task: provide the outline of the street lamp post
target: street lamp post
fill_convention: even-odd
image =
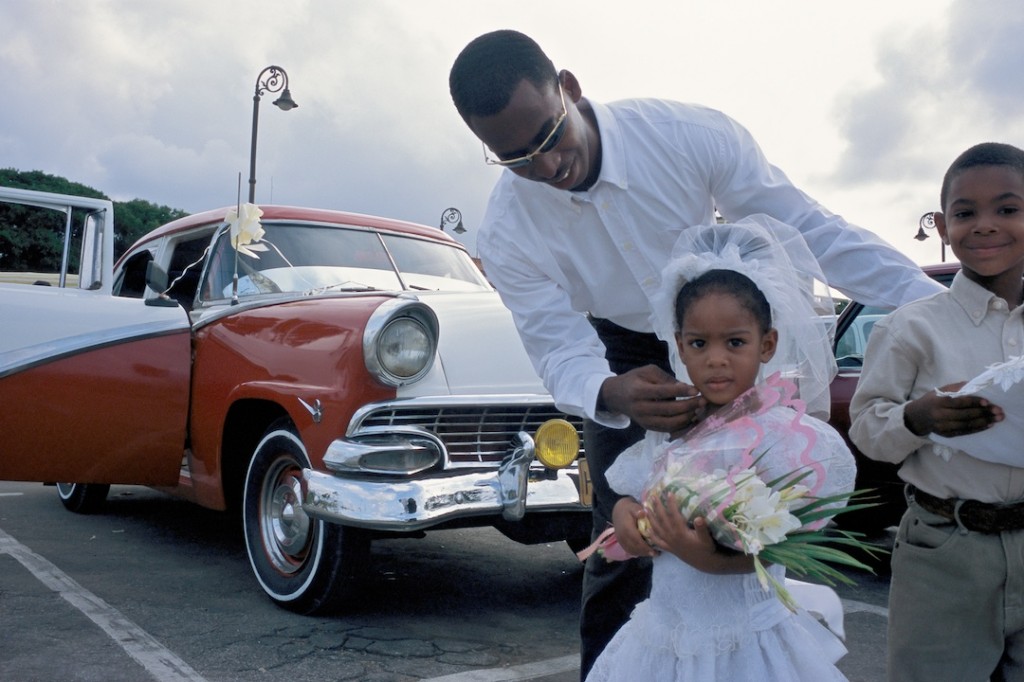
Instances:
[[[919,228],[917,233],[913,239],[924,242],[929,236],[925,230],[930,230],[936,228],[933,212],[927,212],[920,217],[919,222]],[[945,263],[946,259],[945,241],[940,239],[941,257],[941,262]]]
[[[281,96],[272,103],[284,111],[288,111],[298,106],[296,102],[292,99],[288,85],[288,76],[282,67],[272,65],[263,69],[257,77],[253,102],[252,131],[250,157],[249,190],[248,199],[249,203],[255,203],[255,189],[256,179],[255,174],[258,119],[259,105],[261,97],[264,92],[275,93],[283,90]]]
[[[453,233],[462,234],[467,231],[463,224],[461,211],[453,207],[449,207],[443,211],[441,217],[440,228],[443,233],[446,224],[455,225],[452,229]]]

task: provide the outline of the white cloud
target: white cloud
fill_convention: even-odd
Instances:
[[[4,73],[7,97],[0,111],[0,166],[40,170],[91,185],[119,199],[137,197],[191,211],[234,203],[240,172],[243,197],[247,192],[253,90],[259,70],[273,63],[285,68],[298,109],[281,113],[266,97],[260,104],[257,194],[263,200],[384,214],[435,226],[446,206],[461,208],[469,232],[463,238],[471,248],[495,170],[482,165],[479,146],[456,114],[447,93],[448,68],[461,47],[478,34],[498,28],[516,28],[535,36],[559,66],[577,74],[587,96],[605,100],[637,96],[668,97],[718,107],[751,129],[772,161],[828,208],[874,230],[921,262],[938,259],[937,241],[913,242],[918,215],[935,207],[940,175],[958,151],[985,138],[1020,144],[1019,90],[1013,86],[1024,61],[1018,0],[979,4],[961,0],[863,0],[855,5],[809,0],[706,2],[691,0],[635,0],[623,6],[600,5],[587,0],[495,2],[390,0],[306,1],[120,0],[9,0],[0,5],[0,72]]]

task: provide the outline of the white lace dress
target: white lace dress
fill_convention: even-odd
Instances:
[[[595,663],[586,682],[651,680],[655,681],[734,682],[823,682],[846,679],[833,664],[847,652],[840,640],[803,609],[793,614],[776,598],[774,590],[764,590],[754,574],[720,575],[701,572],[667,552],[654,558],[651,598],[641,602]],[[852,490],[856,470],[853,457],[837,432],[817,419],[803,417],[800,422],[812,428],[817,436],[813,457],[823,465],[827,481],[818,491],[819,497]],[[620,455],[607,474],[610,485],[620,493],[639,498],[660,451],[667,447],[652,435]],[[765,480],[794,470],[792,458],[782,453],[785,448],[770,448],[757,467]],[[755,418],[767,431],[793,419],[793,410],[778,404]],[[781,584],[785,571],[780,565],[768,567]]]

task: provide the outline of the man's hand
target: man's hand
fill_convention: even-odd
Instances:
[[[918,399],[908,402],[904,409],[904,422],[909,430],[919,436],[925,436],[931,433],[947,437],[965,435],[986,429],[1004,419],[1004,414],[1001,408],[980,397],[971,395],[958,397],[939,396],[935,391],[930,391]],[[951,384],[938,389],[946,392],[954,392],[963,387],[964,381],[956,384]]]
[[[675,433],[696,423],[707,402],[701,397],[693,386],[679,381],[655,365],[647,365],[607,379],[603,382],[600,393],[601,402],[608,411],[625,415],[645,429],[667,433]]]

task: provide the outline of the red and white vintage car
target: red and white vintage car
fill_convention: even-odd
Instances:
[[[0,284],[0,402],[0,479],[56,482],[63,505],[79,513],[99,510],[112,484],[150,485],[216,510],[240,509],[249,559],[260,586],[278,605],[304,614],[325,611],[351,597],[368,562],[371,538],[455,526],[494,526],[511,538],[526,543],[566,540],[575,548],[590,541],[589,484],[579,465],[581,421],[559,412],[535,375],[504,306],[463,247],[438,229],[382,218],[317,209],[246,205],[196,214],[161,227],[139,240],[114,265],[112,205],[107,201],[0,188],[0,202],[62,211],[66,216],[64,265],[55,286]]]

